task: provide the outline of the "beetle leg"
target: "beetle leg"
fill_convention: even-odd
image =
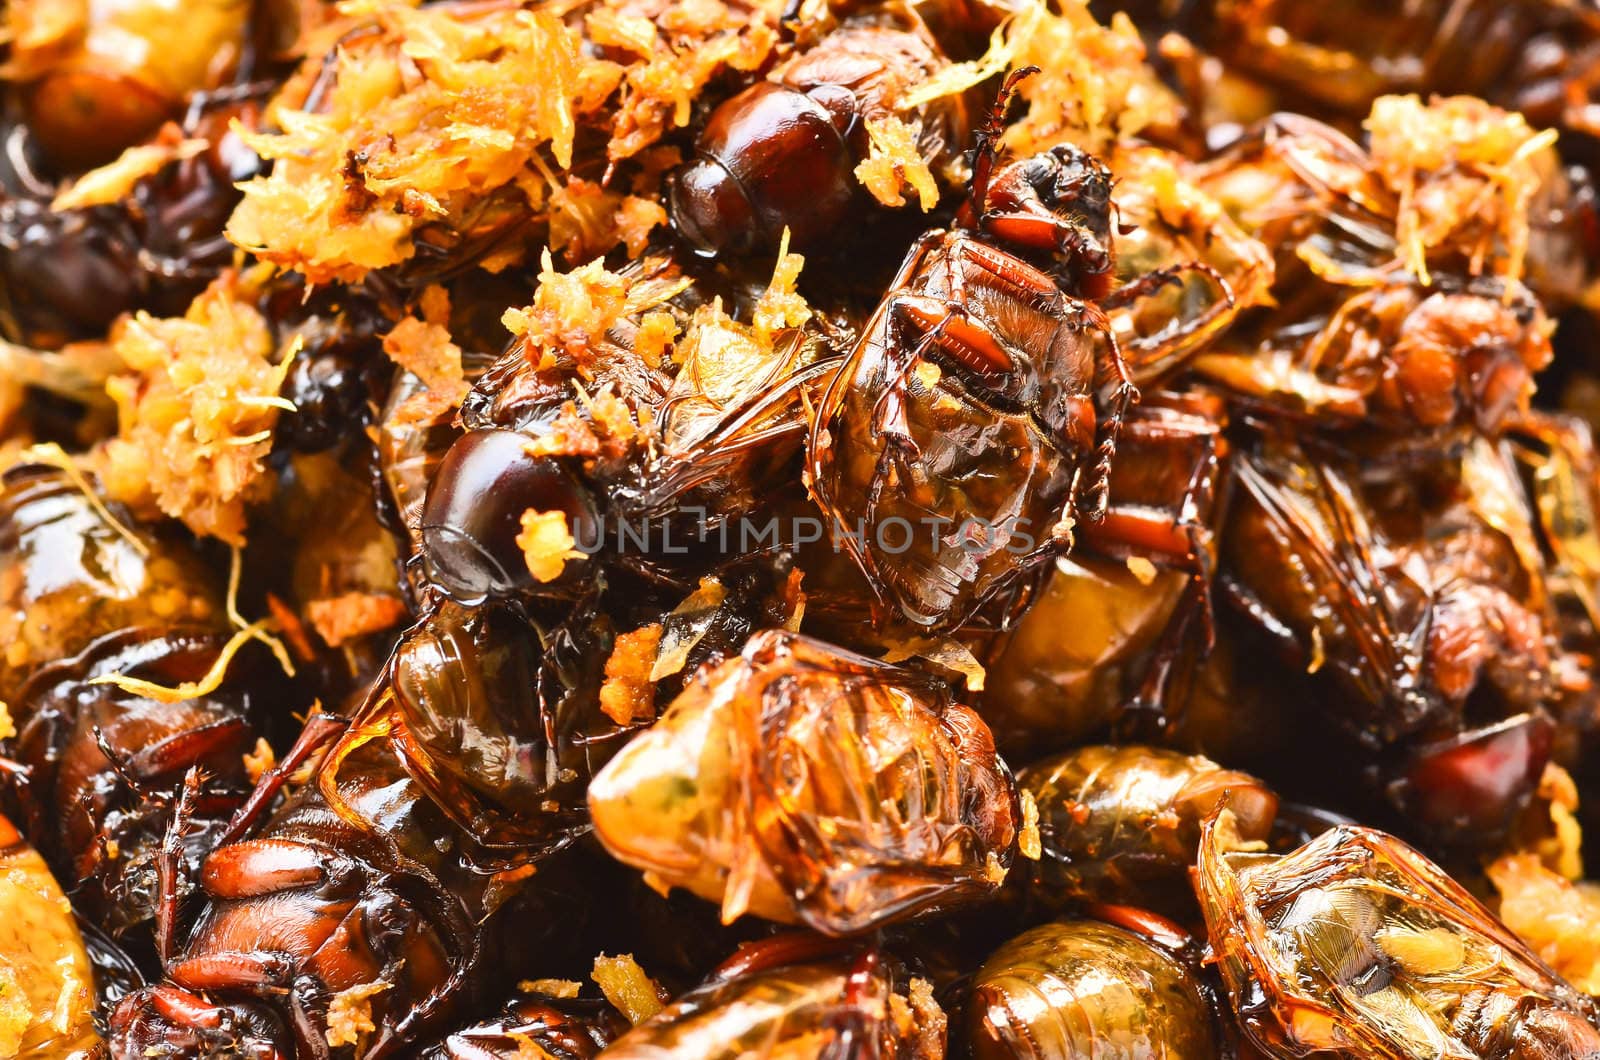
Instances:
[[[1209,653],[1214,643],[1212,584],[1215,561],[1215,544],[1210,524],[1224,444],[1216,428],[1150,414],[1154,409],[1131,418],[1124,426],[1124,475],[1131,466],[1148,491],[1152,477],[1175,465],[1182,478],[1157,477],[1155,493],[1163,494],[1170,489],[1176,497],[1143,497],[1138,504],[1124,497],[1111,499],[1104,520],[1083,527],[1083,540],[1091,550],[1114,556],[1152,558],[1163,565],[1187,570],[1191,581],[1178,610],[1163,631],[1153,651],[1141,685],[1124,714],[1121,732],[1129,737],[1155,738],[1146,729],[1152,725],[1158,734],[1170,728],[1166,689],[1180,661],[1188,657],[1195,616],[1203,623],[1204,652]],[[1140,463],[1154,460],[1153,471],[1140,475]]]
[[[1188,263],[1163,267],[1144,274],[1119,287],[1100,302],[1101,307],[1107,310],[1123,308],[1138,300],[1154,294],[1166,287],[1180,284],[1182,273],[1192,270],[1200,271],[1215,279],[1227,289],[1219,274],[1213,267],[1199,263]]]
[[[711,979],[732,980],[784,965],[819,960],[835,955],[852,944],[849,940],[801,932],[791,932],[739,944],[734,953],[711,973]]]
[[[976,266],[976,270],[961,269],[955,273],[959,282],[965,280],[1005,293],[1019,300],[1036,303],[1051,303],[1060,299],[1061,291],[1055,279],[1023,260],[974,239],[963,239],[950,250],[962,266]]]
[[[316,713],[309,717],[294,745],[284,759],[265,772],[245,803],[237,812],[217,842],[218,848],[238,842],[254,825],[290,776],[334,737],[348,728],[349,720],[328,714]]]
[[[191,766],[183,779],[172,817],[165,832],[157,859],[158,898],[155,921],[155,938],[158,957],[164,966],[173,958],[181,894],[179,888],[183,839],[202,781],[199,766]]]
[[[1083,910],[1085,915],[1124,929],[1182,959],[1194,961],[1198,958],[1197,940],[1177,923],[1157,913],[1134,906],[1095,902],[1087,904]]]
[[[1105,515],[1109,494],[1111,466],[1115,457],[1119,432],[1131,406],[1139,401],[1139,391],[1131,378],[1114,334],[1107,328],[1101,328],[1106,341],[1097,358],[1097,376],[1107,372],[1111,377],[1110,413],[1105,422],[1105,432],[1097,450],[1097,460],[1082,509],[1089,522],[1099,522]]]
[[[840,1004],[825,1017],[824,1023],[836,1033],[822,1056],[822,1060],[855,1057],[870,1050],[867,1022],[863,1014],[874,1001],[874,983],[882,959],[876,944],[864,948],[851,962]]]
[[[139,772],[122,752],[111,745],[100,726],[93,726],[92,732],[97,748],[108,763],[112,771],[130,790],[136,796],[142,798],[154,797],[143,782],[148,776],[141,776]]]
[[[1025,66],[1012,71],[1006,77],[997,95],[996,101],[984,123],[975,133],[975,147],[969,199],[962,212],[982,218],[985,212],[990,180],[998,158],[998,143],[1004,132],[1006,114],[1019,83],[1026,78],[1040,72],[1038,66]]]
[[[227,951],[176,962],[167,970],[171,981],[189,990],[210,991],[237,990],[264,994],[270,991],[287,989],[295,979],[296,973],[292,959],[283,954],[268,952]]]
[[[1197,352],[1205,341],[1230,323],[1239,308],[1234,288],[1222,274],[1211,266],[1196,261],[1156,270],[1133,281],[1114,292],[1101,302],[1102,307],[1110,311],[1120,310],[1172,283],[1181,283],[1179,277],[1186,272],[1197,272],[1205,276],[1220,290],[1221,296],[1196,317],[1148,336],[1132,336],[1123,347],[1141,378],[1147,381],[1172,369],[1167,360],[1186,352]]]

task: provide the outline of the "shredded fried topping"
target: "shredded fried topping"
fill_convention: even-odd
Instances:
[[[1017,45],[1011,60],[1013,66],[1038,65],[1042,72],[1022,82],[1018,91],[1028,103],[1027,113],[1008,128],[1002,143],[1017,154],[1029,154],[1069,141],[1095,154],[1103,153],[1111,143],[1133,136],[1146,128],[1176,125],[1181,117],[1181,104],[1146,61],[1146,50],[1138,31],[1125,13],[1118,12],[1107,26],[1096,22],[1084,0],[1061,0],[1058,12],[1042,11],[1031,20],[1019,18],[1015,26]]]
[[[329,1046],[354,1045],[364,1036],[377,1030],[371,1015],[371,998],[392,988],[392,984],[380,980],[369,983],[356,985],[333,995],[328,1009],[325,1036]]]
[[[643,253],[654,228],[666,225],[668,218],[665,208],[654,200],[607,189],[596,183],[570,176],[563,186],[552,192],[549,200],[550,224],[549,242],[570,262],[587,261],[602,255],[619,245],[625,246],[630,257],[637,258]]]
[[[39,853],[19,843],[0,855],[0,907],[6,914],[0,921],[0,1054],[9,1057],[85,1056],[97,1042],[92,1020],[94,1001],[90,964],[69,903]],[[0,818],[0,828],[15,835],[6,819]]]
[[[105,445],[105,488],[110,497],[151,515],[157,511],[182,520],[192,531],[237,545],[244,541],[245,505],[269,492],[273,475],[264,465],[280,410],[292,406],[278,395],[294,350],[281,354],[266,319],[247,301],[248,285],[228,273],[197,297],[182,318],[156,318],[143,311],[120,321],[112,331],[112,347],[132,374],[114,376],[106,386],[118,409],[119,435]]]
[[[405,603],[394,595],[352,591],[330,598],[314,600],[307,605],[308,617],[314,629],[329,646],[337,648],[360,637],[387,629],[397,624],[408,613]]]
[[[602,954],[596,957],[591,977],[611,1004],[635,1025],[647,1020],[662,1008],[659,987],[640,967],[631,953],[613,957]]]
[[[1020,82],[1019,93],[1028,104],[1027,112],[1009,126],[1001,142],[1016,155],[1032,154],[1069,141],[1095,154],[1103,154],[1110,144],[1134,136],[1145,128],[1175,126],[1182,117],[1182,105],[1146,61],[1146,48],[1136,28],[1123,12],[1114,15],[1109,25],[1101,25],[1091,14],[1086,0],[1060,0],[1055,11],[1042,0],[1027,0],[995,31],[988,50],[979,59],[945,68],[901,98],[902,108],[965,91],[1005,69],[1036,65],[1042,71]]]
[[[865,119],[865,125],[869,138],[869,156],[859,163],[854,171],[857,178],[872,196],[885,206],[898,207],[907,202],[902,189],[909,188],[914,192],[923,211],[930,211],[938,204],[939,190],[927,161],[918,147],[919,130],[896,115]]]
[[[569,530],[565,514],[559,511],[540,512],[529,508],[521,517],[521,531],[515,540],[522,552],[529,571],[539,582],[551,582],[561,575],[568,560],[582,560],[586,554],[574,548],[575,540]]]
[[[628,307],[628,283],[622,276],[607,270],[599,258],[567,273],[556,272],[549,252],[545,250],[534,300],[529,308],[507,310],[501,320],[515,336],[524,339],[527,356],[536,365],[550,365],[556,352],[565,352],[581,365],[603,339],[606,332],[622,318]]]
[[[383,339],[383,350],[395,363],[418,377],[425,389],[406,398],[394,412],[394,422],[399,425],[440,422],[460,405],[470,388],[465,378],[461,350],[451,339],[447,326],[450,313],[449,296],[443,288],[430,285],[419,299],[423,318],[408,317],[400,321]]]
[[[244,198],[230,219],[227,235],[237,244],[267,260],[302,271],[312,282],[359,281],[368,271],[402,263],[415,255],[418,230],[437,224],[461,238],[493,231],[503,212],[492,208],[498,192],[526,208],[521,182],[529,180],[535,153],[546,147],[562,168],[570,164],[575,125],[573,107],[578,91],[578,40],[553,14],[489,5],[438,4],[418,9],[398,0],[367,4],[376,33],[346,39],[337,53],[334,82],[311,109],[276,108],[279,133],[237,132],[264,158],[276,161],[271,173],[243,185]]]
[[[663,630],[660,623],[653,623],[636,630],[618,635],[612,651],[605,664],[604,679],[599,695],[601,710],[619,725],[627,725],[654,717],[655,689],[651,674],[656,661]]]
[[[607,59],[585,66],[586,91],[580,110],[609,113],[611,132],[607,155],[614,161],[636,156],[672,130],[689,124],[693,103],[712,79],[726,70],[750,73],[763,67],[777,42],[777,16],[783,5],[716,0],[632,0],[590,11],[583,20],[587,38]]]
[[[1575,884],[1543,866],[1535,854],[1520,853],[1502,857],[1488,867],[1487,874],[1501,896],[1499,912],[1505,924],[1524,939],[1547,962],[1578,989],[1590,994],[1600,993],[1600,886],[1589,882]]]
[[[1039,828],[1039,813],[1036,800],[1030,791],[1022,790],[1020,794],[1022,822],[1018,835],[1018,851],[1023,857],[1036,861],[1042,857],[1042,843]]]
[[[758,300],[752,313],[753,331],[759,342],[770,348],[774,334],[782,329],[802,327],[813,313],[804,298],[796,292],[795,286],[805,261],[803,256],[789,252],[789,232],[784,230],[771,281]]]
[[[257,783],[276,763],[276,755],[270,744],[262,737],[258,737],[252,751],[242,754],[242,762],[246,775],[252,783]]]
[[[1375,102],[1366,123],[1374,168],[1399,198],[1395,231],[1402,261],[1424,283],[1430,283],[1426,253],[1466,234],[1473,247],[1468,269],[1475,275],[1484,272],[1520,279],[1530,238],[1528,209],[1545,173],[1554,163],[1555,130],[1535,131],[1519,113],[1504,111],[1472,96],[1437,98],[1425,104],[1415,95],[1382,97]]]
[[[185,139],[176,124],[168,123],[151,142],[129,147],[114,161],[79,176],[52,200],[51,209],[59,212],[117,203],[129,195],[140,181],[159,172],[169,164],[195,157],[205,152],[210,144],[204,139]]]
[[[130,694],[144,697],[162,703],[177,703],[208,695],[220,688],[233,659],[246,643],[252,640],[262,641],[272,647],[277,643],[266,634],[274,623],[269,619],[259,621],[237,631],[224,645],[206,674],[197,680],[168,686],[123,674],[107,674],[90,679],[88,683],[112,685]],[[279,660],[290,675],[295,671],[284,654]]]

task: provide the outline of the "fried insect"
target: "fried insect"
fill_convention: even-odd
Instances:
[[[962,229],[928,232],[914,244],[888,294],[823,396],[808,440],[807,465],[817,502],[885,605],[918,626],[952,627],[1069,541],[1074,514],[1098,518],[1105,501],[1106,479],[1122,415],[1136,395],[1101,310],[1091,303],[1112,286],[1110,174],[1100,162],[1070,146],[998,166],[995,145],[1017,75],[1012,76],[980,138],[971,194]],[[1110,380],[1107,423],[1101,424],[1095,390],[1102,377]]]
[[[200,867],[205,905],[186,940],[166,964],[166,982],[123,998],[112,1017],[112,1055],[133,1059],[149,1049],[200,1055],[325,1056],[354,1043],[363,1057],[388,1056],[470,1014],[521,948],[498,927],[514,907],[531,866],[572,841],[584,828],[580,801],[589,761],[604,758],[604,742],[593,684],[605,652],[575,644],[571,630],[551,629],[547,645],[529,624],[499,610],[444,608],[412,631],[348,728],[324,715],[314,717],[296,748],[270,773]],[[250,826],[293,773],[325,746],[309,778],[252,837]],[[565,914],[527,910],[556,929]]]
[[[874,195],[887,205],[903,204],[902,182],[911,182],[925,212],[937,204],[939,193],[933,172],[948,169],[968,134],[964,105],[956,95],[902,111],[898,97],[950,64],[915,15],[906,15],[907,26],[881,12],[846,22],[776,69],[771,76],[719,105],[707,119],[696,142],[696,157],[676,172],[671,187],[671,214],[677,231],[701,253],[739,254],[776,249],[786,232],[799,249],[818,247],[855,213],[864,195],[857,175],[866,176]],[[891,150],[913,151],[908,158],[894,155]]]
[[[234,90],[196,98],[181,122],[144,147],[171,159],[131,181],[131,187],[92,191],[81,181],[57,202],[60,189],[41,168],[31,126],[13,126],[5,139],[0,171],[0,325],[12,340],[50,349],[72,339],[100,338],[118,315],[139,308],[165,315],[177,313],[233,260],[233,249],[221,233],[238,196],[233,184],[256,175],[263,164],[229,123],[252,129],[261,118],[259,92]]]
[[[1576,992],[1443,870],[1397,839],[1369,828],[1337,826],[1287,856],[1231,852],[1218,817],[1203,828],[1196,880],[1211,940],[1243,1031],[1264,1051],[1300,1055],[1323,1049],[1348,1050],[1388,1060],[1448,1056],[1472,1060],[1501,1060],[1591,1056],[1600,1051],[1594,1001]]]
[[[1258,311],[1192,365],[1197,371],[1281,415],[1295,416],[1323,431],[1370,427],[1435,447],[1467,426],[1493,433],[1528,403],[1533,374],[1549,364],[1551,325],[1539,300],[1524,285],[1530,242],[1529,212],[1550,147],[1518,117],[1466,98],[1439,99],[1425,107],[1413,99],[1385,98],[1372,111],[1372,148],[1364,150],[1328,126],[1297,115],[1276,115],[1210,162],[1200,183],[1276,255],[1275,309]]]
[[[718,528],[760,507],[789,475],[804,434],[804,397],[829,366],[817,335],[763,309],[774,292],[781,299],[794,275],[779,276],[755,304],[753,325],[736,322],[714,299],[706,305],[693,278],[667,259],[649,258],[613,275],[594,263],[567,275],[545,272],[528,327],[466,397],[460,421],[470,430],[448,450],[431,482],[419,519],[424,559],[431,582],[452,598],[469,606],[490,598],[569,597],[597,576],[610,559],[671,580],[672,556],[715,554]],[[528,512],[558,521],[556,560],[549,571],[536,573],[519,538]],[[562,304],[589,304],[597,317],[578,326],[561,321]]]
[[[890,921],[959,905],[995,892],[1011,862],[1019,820],[1014,788],[981,720],[966,707],[951,704],[941,682],[796,635],[769,630],[752,637],[740,656],[696,676],[652,728],[635,738],[592,780],[588,803],[597,836],[615,858],[721,905],[725,923],[747,911],[783,923],[800,923],[831,936],[857,933]]]
[[[1201,825],[1220,805],[1230,807],[1239,838],[1246,842],[1265,841],[1273,825],[1278,798],[1254,777],[1220,767],[1205,757],[1135,745],[1122,747],[1088,746],[1026,766],[1017,774],[1017,785],[1038,806],[1041,858],[1029,866],[1032,897],[1047,908],[1059,909],[1071,902],[1130,902],[1177,915],[1191,902],[1188,874],[1198,847]]]
[[[1221,1056],[1212,1001],[1199,983],[1196,968],[1173,953],[1167,935],[1187,939],[1182,930],[1141,912],[1136,919],[1153,921],[1159,933],[1153,939],[1129,928],[1095,920],[1068,920],[1041,925],[1017,936],[992,953],[973,977],[967,1031],[974,1060],[1065,1060],[1082,1056],[1195,1058]]]
[[[730,1060],[754,1054],[844,1056],[873,1060],[937,1060],[944,1055],[945,1016],[926,981],[909,976],[897,961],[873,948],[847,948],[808,936],[780,936],[746,945],[706,982],[666,1007],[614,1043],[604,1054],[617,1060]]]
[[[1126,305],[1113,307],[1108,315],[1133,379],[1143,387],[1183,366],[1193,354],[1212,345],[1246,309],[1270,303],[1275,267],[1270,249],[1229,216],[1222,203],[1200,184],[1203,170],[1174,152],[1138,143],[1117,143],[1106,160],[1117,182],[1116,274],[1120,284],[1135,284],[1144,276],[1166,273],[1172,279]]]
[[[1182,712],[1167,691],[1173,666],[1187,647],[1203,648],[1209,628],[1210,588],[1216,561],[1217,494],[1229,451],[1225,405],[1212,394],[1161,390],[1149,393],[1124,421],[1104,519],[1082,526],[1075,552],[1060,559],[986,661],[988,672],[981,708],[1003,752],[1037,753],[1065,748],[1113,728],[1128,729],[1152,722],[1169,729]]]
[[[562,169],[572,161],[578,41],[551,12],[526,13],[514,5],[457,2],[422,6],[382,3],[361,10],[343,37],[322,57],[316,76],[292,80],[274,104],[279,130],[248,136],[250,147],[273,163],[270,172],[240,185],[244,197],[227,222],[231,241],[263,260],[301,271],[312,283],[359,282],[375,270],[417,287],[468,269],[498,251],[503,264],[519,260],[536,214],[519,181],[536,170],[535,155],[546,149]],[[403,62],[417,73],[412,79],[393,76]]]
[[[1502,832],[1532,794],[1551,751],[1555,674],[1564,670],[1542,605],[1541,562],[1530,528],[1531,511],[1513,470],[1493,447],[1481,441],[1458,463],[1407,469],[1320,458],[1277,439],[1235,461],[1236,506],[1224,539],[1223,595],[1279,644],[1288,659],[1339,689],[1334,723],[1372,752],[1383,750],[1386,793],[1415,822],[1441,838],[1486,844]]]
[[[93,1024],[93,990],[90,961],[69,904],[41,856],[29,846],[10,821],[0,815],[0,906],[6,913],[0,924],[0,1053],[17,1060],[41,1060],[84,1056],[99,1040]]]
[[[453,1033],[420,1054],[423,1060],[525,1060],[530,1053],[539,1060],[592,1060],[629,1029],[626,1020],[607,1003],[590,1000],[529,995],[510,1002],[501,1013]]]
[[[23,466],[6,473],[0,501],[0,567],[5,571],[9,651],[0,676],[18,731],[10,753],[26,767],[26,786],[60,811],[39,824],[44,850],[81,885],[78,900],[115,933],[152,920],[158,936],[170,932],[172,911],[161,900],[163,874],[178,874],[172,887],[185,892],[192,868],[248,788],[242,756],[253,750],[271,711],[286,697],[266,661],[235,653],[251,634],[231,628],[218,581],[180,540],[130,531],[83,481],[55,467]],[[203,790],[184,780],[196,767],[206,772]],[[218,666],[229,675],[221,684],[205,679]],[[189,682],[193,690],[169,694]]]

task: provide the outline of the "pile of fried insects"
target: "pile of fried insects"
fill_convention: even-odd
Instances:
[[[889,0],[8,0],[0,25],[0,1057],[223,1060],[938,1060],[1576,1059],[1600,1057],[1600,884],[1586,882],[1582,831],[1600,812],[1600,7],[1570,0]]]

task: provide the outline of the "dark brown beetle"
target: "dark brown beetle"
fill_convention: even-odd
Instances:
[[[200,881],[206,902],[186,939],[164,954],[165,982],[124,997],[112,1016],[111,1055],[129,1058],[151,1054],[326,1057],[358,1035],[342,1038],[337,1013],[350,1003],[364,1006],[369,1018],[361,1056],[390,1055],[463,1019],[482,1001],[505,948],[489,928],[517,907],[535,860],[541,882],[549,875],[547,858],[583,832],[582,794],[590,762],[600,760],[617,729],[598,713],[594,688],[607,651],[603,623],[586,614],[542,636],[527,622],[500,609],[445,606],[413,629],[348,725],[324,715],[313,716],[299,742],[263,780],[202,863]],[[325,748],[309,779],[252,835],[258,820],[297,769]],[[557,928],[566,917],[545,910],[527,916]]]
[[[949,64],[919,21],[904,29],[865,17],[834,30],[774,74],[721,104],[708,118],[696,145],[696,158],[678,171],[671,186],[671,213],[678,232],[701,252],[739,254],[775,248],[787,229],[795,246],[806,249],[833,235],[863,197],[855,168],[870,153],[870,124],[896,118],[896,97]],[[911,116],[918,131],[918,153],[936,166],[953,160],[966,135],[965,110],[954,95],[915,109]]]
[[[1357,745],[1387,797],[1412,826],[1436,841],[1480,845],[1495,842],[1532,796],[1551,754],[1559,675],[1583,663],[1562,650],[1545,605],[1542,562],[1530,523],[1532,506],[1505,455],[1481,438],[1457,460],[1397,468],[1375,461],[1361,463],[1271,438],[1235,459],[1235,500],[1224,534],[1220,593],[1330,697],[1327,711],[1312,711],[1312,727],[1335,726]]]
[[[231,634],[219,581],[181,539],[131,531],[115,523],[101,501],[60,469],[28,464],[7,473],[0,495],[0,601],[9,649],[0,670],[0,695],[9,705],[19,731],[7,751],[24,769],[28,792],[58,808],[55,814],[34,824],[42,848],[68,876],[81,882],[77,901],[116,935],[154,919],[158,935],[171,927],[158,902],[161,875],[191,867],[249,789],[242,756],[252,750],[283,690],[270,678],[272,662],[245,656],[224,661],[229,675],[220,687],[178,696],[162,690],[201,680],[223,654]],[[204,789],[190,791],[184,777],[195,766],[207,771]],[[187,819],[169,847],[168,830],[178,815]],[[106,683],[111,679],[135,678],[159,688]],[[181,890],[187,885],[174,879],[168,889]]]
[[[998,167],[995,146],[1012,89],[1030,68],[1011,74],[987,125],[979,132],[971,196],[955,230],[929,232],[916,243],[861,339],[831,382],[816,412],[808,446],[808,469],[815,498],[883,603],[923,628],[957,626],[1026,570],[1070,544],[1075,517],[1102,518],[1109,470],[1123,414],[1137,396],[1103,310],[1172,280],[1171,270],[1139,277],[1109,298],[1113,280],[1111,177],[1103,164],[1068,144]]]
[[[627,1021],[607,1003],[591,999],[563,998],[529,995],[515,998],[500,1013],[457,1030],[421,1054],[423,1060],[523,1060],[531,1056],[541,1060],[590,1060],[628,1030]]]
[[[233,259],[234,250],[221,231],[239,195],[232,186],[259,173],[263,162],[229,126],[233,120],[250,129],[259,121],[260,101],[250,94],[260,86],[196,97],[181,126],[184,137],[209,142],[200,154],[175,161],[137,183],[129,195],[114,204],[58,210],[51,205],[58,189],[42,165],[30,128],[17,123],[6,130],[0,166],[0,327],[14,340],[41,347],[55,347],[70,339],[100,337],[116,316],[136,308],[176,314]]]
[[[479,380],[463,402],[460,423],[468,429],[441,458],[417,517],[421,552],[430,581],[453,600],[471,606],[489,599],[573,596],[612,558],[679,582],[687,592],[696,582],[662,570],[688,561],[669,559],[717,537],[711,530],[763,506],[773,490],[793,480],[793,466],[806,432],[803,394],[819,385],[832,363],[821,358],[824,346],[812,328],[781,328],[763,344],[749,327],[709,308],[698,271],[688,274],[669,259],[653,257],[631,264],[616,276],[628,281],[631,306],[578,360],[563,349],[547,364],[519,337]],[[517,542],[520,519],[529,510],[561,513],[577,550],[586,553],[548,581],[534,577]],[[641,359],[635,344],[645,310],[671,315],[686,329],[658,366]],[[600,421],[592,395],[602,395],[629,420],[628,437],[599,445],[614,426]],[[594,446],[570,446],[565,439],[587,433]]]

